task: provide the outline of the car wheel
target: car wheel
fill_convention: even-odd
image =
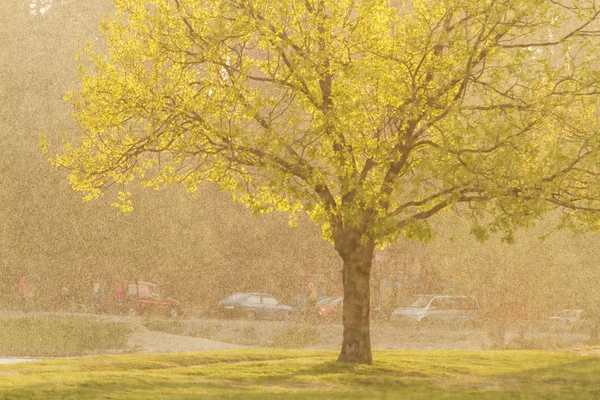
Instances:
[[[134,316],[138,315],[138,310],[137,312],[136,308],[132,307],[129,310],[129,315]]]
[[[180,313],[177,307],[172,307],[170,311],[170,315],[172,318],[176,318],[179,317]]]
[[[255,320],[256,318],[256,312],[252,310],[251,310],[246,313],[246,319],[251,320]]]

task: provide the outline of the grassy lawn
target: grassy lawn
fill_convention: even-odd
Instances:
[[[113,349],[121,349],[125,347],[131,328],[125,324],[92,320],[84,317],[31,317],[0,320],[0,356],[69,356],[86,354]]]
[[[327,352],[272,350],[236,350],[229,351],[174,354],[101,356],[0,366],[0,399],[245,399],[480,399],[585,399],[600,398],[600,357],[554,352],[530,351],[422,351],[418,352],[398,351],[375,351],[375,364],[371,366],[338,365],[334,363],[337,352]]]

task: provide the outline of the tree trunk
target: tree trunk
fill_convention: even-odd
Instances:
[[[362,243],[359,236],[349,240],[345,240],[340,243],[336,243],[336,249],[343,260],[343,284],[344,292],[343,315],[343,340],[341,352],[337,361],[345,363],[372,364],[372,358],[370,338],[370,289],[369,284],[372,260],[374,249],[373,243]]]

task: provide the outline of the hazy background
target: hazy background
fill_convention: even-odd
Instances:
[[[70,190],[65,172],[52,168],[38,147],[40,130],[58,144],[64,130],[69,136],[78,134],[70,120],[70,106],[61,99],[67,91],[78,88],[76,53],[88,41],[102,47],[98,26],[103,16],[112,11],[110,0],[0,0],[0,303],[11,304],[16,297],[17,280],[24,275],[38,274],[50,292],[66,285],[82,293],[91,292],[92,279],[148,280],[159,284],[167,294],[196,307],[208,306],[230,291],[243,290],[271,292],[286,302],[302,290],[307,280],[316,280],[323,292],[331,292],[340,282],[341,263],[331,245],[320,238],[320,229],[301,219],[299,228],[289,228],[286,216],[281,214],[253,217],[243,206],[233,203],[230,196],[207,184],[199,199],[193,199],[178,185],[159,192],[141,191],[134,193],[134,213],[124,214],[111,206],[108,198],[82,204],[81,195]],[[443,292],[475,295],[484,306],[492,295],[506,302],[525,301],[533,316],[544,316],[565,308],[584,307],[599,297],[600,267],[600,245],[597,235],[576,236],[567,232],[556,233],[543,242],[537,239],[551,231],[553,215],[532,230],[519,234],[515,246],[502,245],[496,237],[482,245],[469,236],[469,228],[456,214],[446,214],[431,222],[440,229],[437,238],[427,245],[403,241],[377,254],[373,276],[374,301],[379,302],[381,282],[387,279],[403,293]]]

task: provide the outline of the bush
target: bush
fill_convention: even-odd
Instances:
[[[126,348],[128,338],[132,331],[130,326],[122,323],[97,321],[83,317],[28,317],[26,318],[3,319],[0,331],[0,355],[7,356],[35,356],[39,357],[54,356],[70,356],[90,354],[100,351],[122,349]]]
[[[159,319],[149,319],[142,324],[148,329],[152,331],[156,331],[168,333],[178,335],[183,335],[185,330],[185,325],[182,321],[178,321]]]
[[[314,344],[318,342],[320,336],[316,328],[310,325],[302,325],[287,329],[275,337],[271,345],[272,347],[291,348],[303,348]]]

